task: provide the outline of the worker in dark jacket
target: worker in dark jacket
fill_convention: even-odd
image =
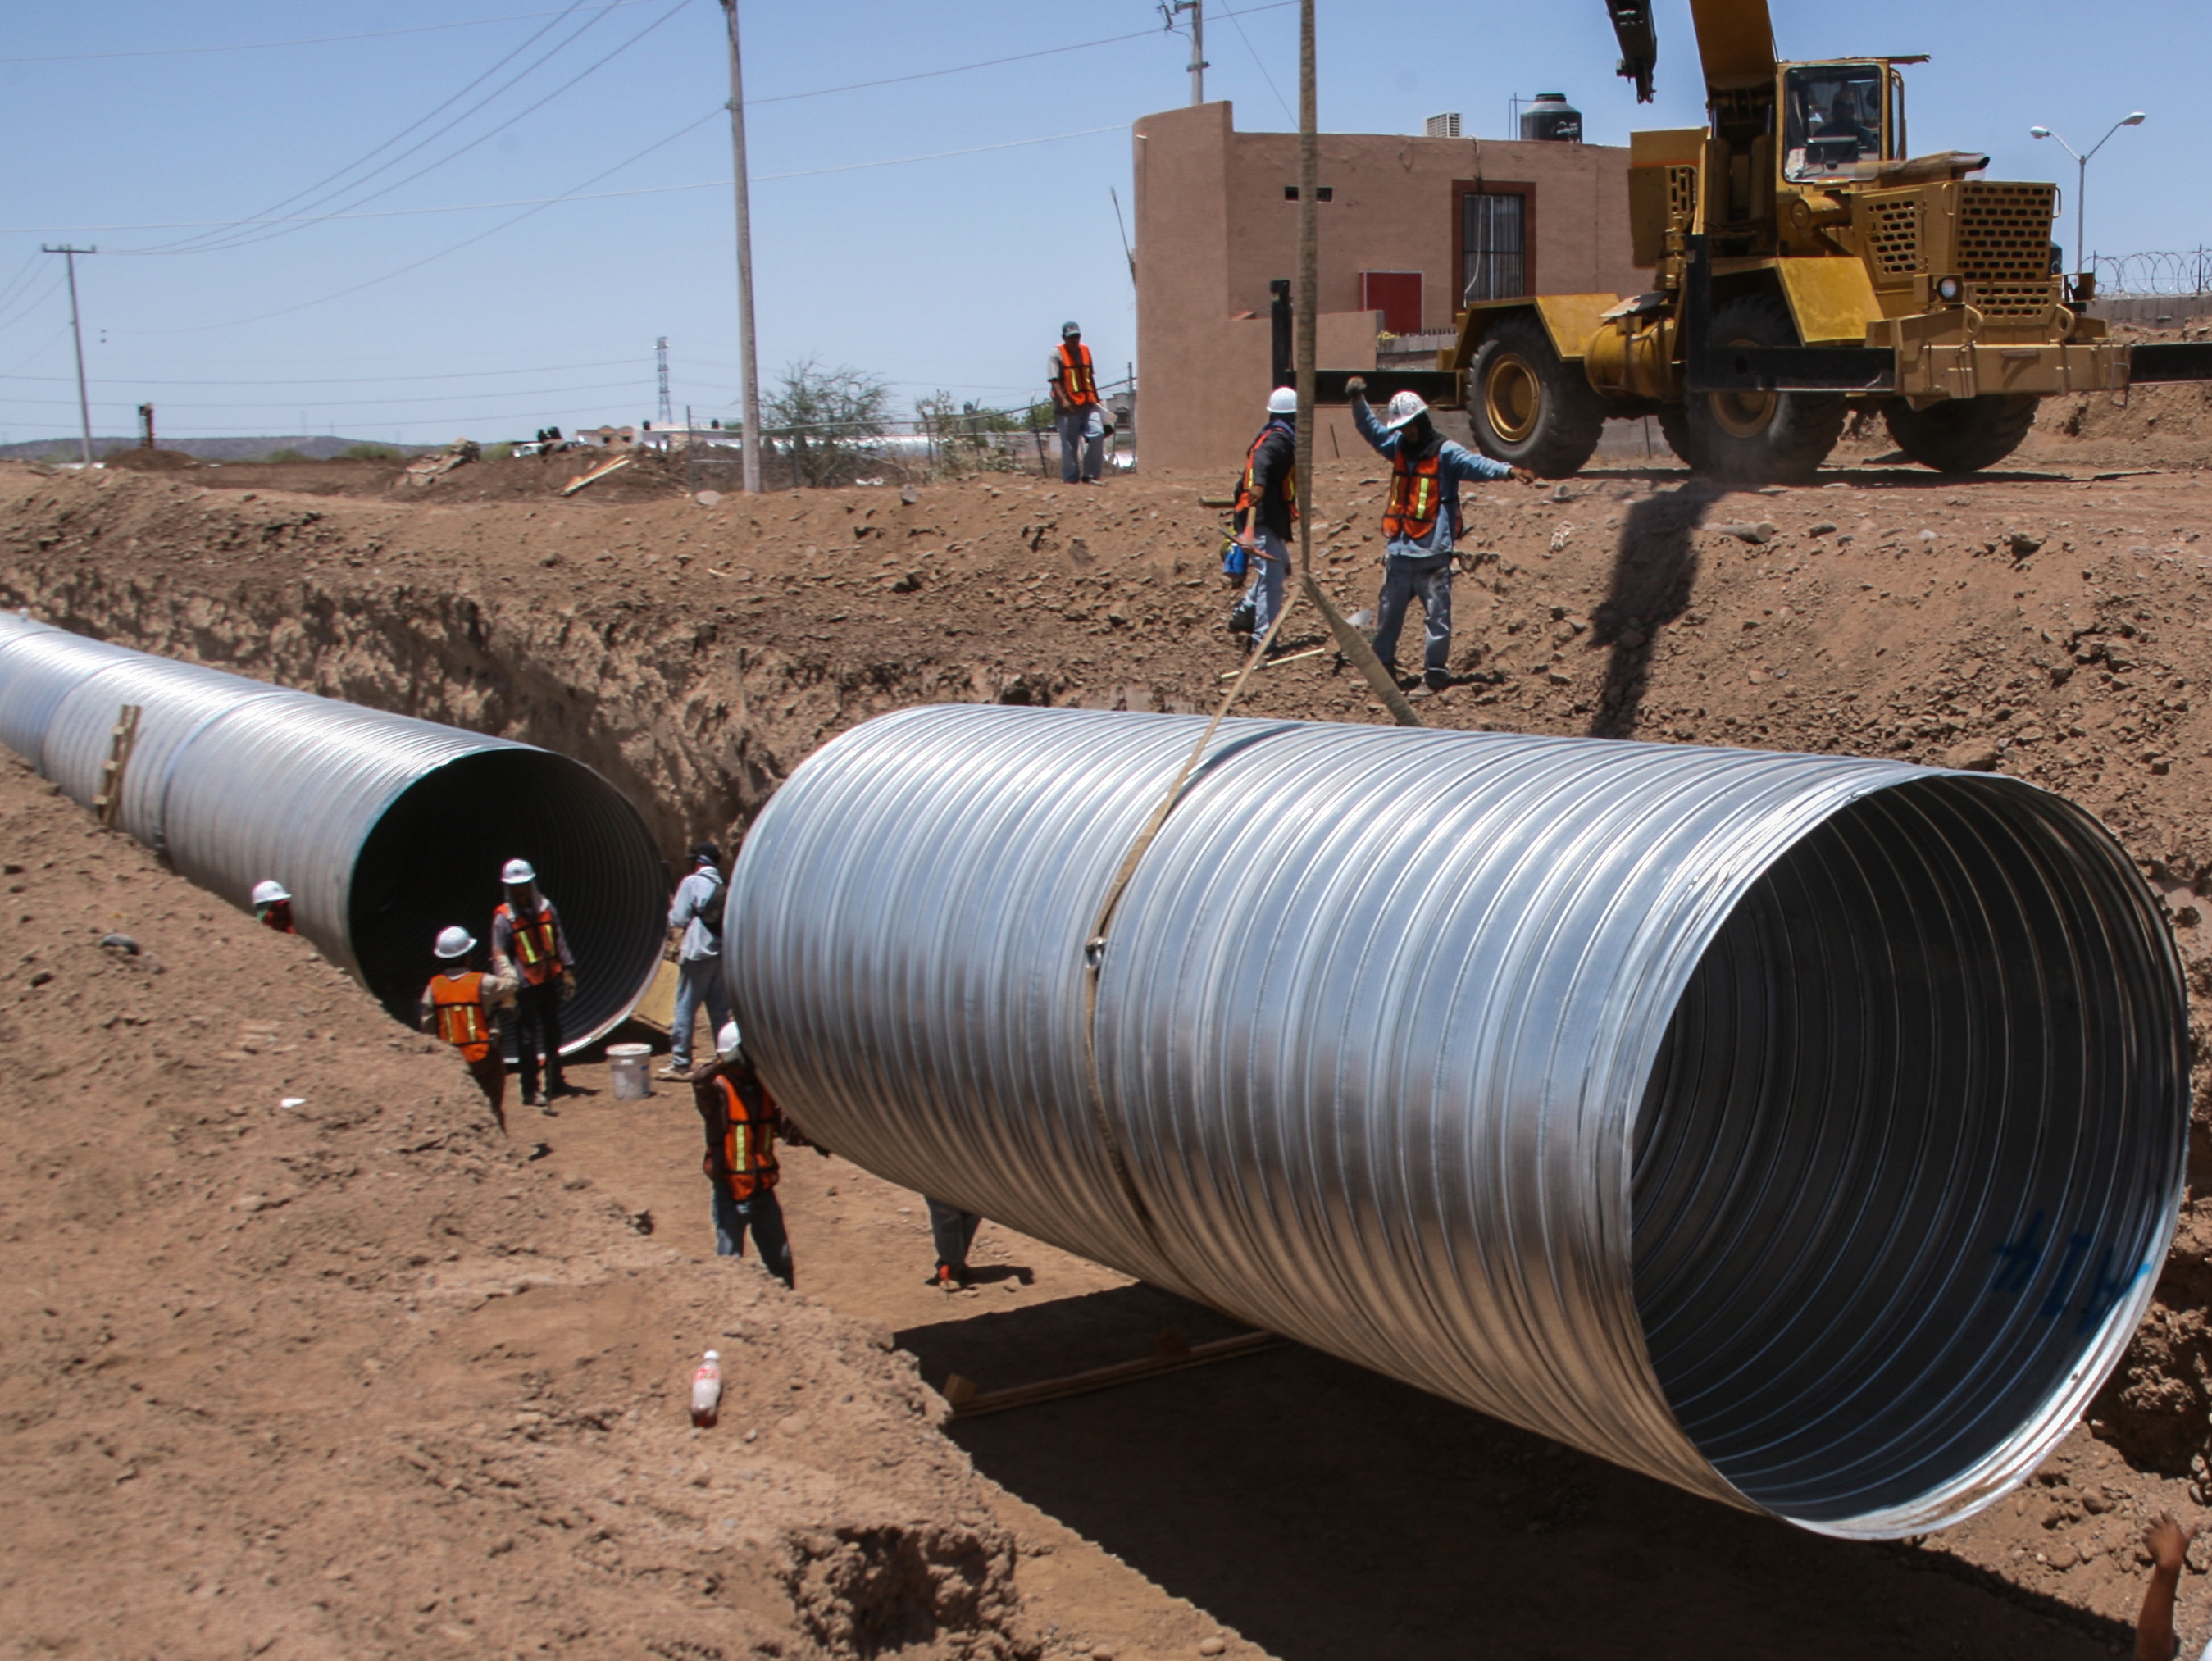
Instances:
[[[1391,484],[1382,521],[1386,569],[1378,604],[1374,648],[1385,667],[1396,673],[1396,651],[1408,603],[1418,593],[1426,613],[1423,684],[1411,696],[1431,697],[1449,685],[1452,580],[1455,545],[1462,530],[1459,485],[1463,482],[1510,478],[1530,484],[1535,476],[1446,440],[1436,429],[1426,403],[1409,390],[1391,399],[1386,420],[1378,421],[1366,402],[1364,377],[1353,376],[1347,383],[1354,421],[1363,437],[1393,465]]]
[[[1252,588],[1254,605],[1253,648],[1258,650],[1281,611],[1289,564],[1289,539],[1297,515],[1296,464],[1297,393],[1285,386],[1273,391],[1267,402],[1268,421],[1251,445],[1238,488],[1232,525],[1237,542],[1255,564]]]
[[[782,1119],[776,1104],[743,1050],[738,1026],[731,1021],[719,1030],[716,1061],[690,1075],[696,1106],[702,1119],[707,1144],[702,1168],[713,1186],[712,1210],[718,1256],[742,1256],[744,1235],[750,1231],[764,1267],[790,1287],[794,1283],[793,1256],[775,1189],[781,1173],[775,1151],[778,1135],[797,1147],[812,1145]]]

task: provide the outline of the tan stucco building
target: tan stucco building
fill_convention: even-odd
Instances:
[[[1645,278],[1630,262],[1626,149],[1577,144],[1370,135],[1322,135],[1320,144],[1318,356],[1324,368],[1373,368],[1379,329],[1401,337],[1438,336],[1452,328],[1464,299],[1538,292],[1639,292]],[[1261,421],[1272,377],[1271,280],[1295,277],[1298,211],[1296,134],[1236,132],[1231,104],[1223,100],[1143,117],[1134,125],[1141,464],[1149,466],[1235,468]],[[1326,411],[1316,437],[1321,456],[1356,453],[1361,445],[1344,411]]]

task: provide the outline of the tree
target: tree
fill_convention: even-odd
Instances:
[[[890,405],[890,389],[884,382],[847,365],[828,369],[811,357],[787,365],[776,387],[763,399],[763,436],[777,443],[792,465],[793,483],[819,489],[851,483],[858,475],[867,441],[884,433]]]

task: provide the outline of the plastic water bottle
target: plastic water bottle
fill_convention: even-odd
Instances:
[[[694,1375],[691,1386],[690,1409],[692,1422],[700,1427],[711,1427],[717,1421],[722,1384],[718,1351],[708,1349]]]

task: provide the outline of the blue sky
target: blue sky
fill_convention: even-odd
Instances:
[[[11,162],[0,219],[0,442],[73,432],[76,419],[60,265],[40,242],[98,244],[80,268],[96,432],[125,433],[144,398],[174,436],[306,431],[422,441],[650,417],[654,338],[669,337],[676,408],[728,414],[737,386],[725,70],[716,0],[392,0],[368,11],[332,0],[99,0],[56,8],[15,3],[0,41],[0,139]],[[745,43],[763,368],[808,356],[881,375],[902,405],[938,387],[994,405],[1036,397],[1042,358],[1071,315],[1116,374],[1134,354],[1133,302],[1109,189],[1129,204],[1129,122],[1188,99],[1187,46],[1143,0],[1056,3],[745,0]],[[2092,171],[2090,246],[2111,252],[2212,242],[2212,196],[2192,162],[2202,0],[2135,0],[2093,10],[2033,0],[1942,7],[1871,0],[1848,8],[1772,0],[1785,55],[1932,52],[1911,75],[1914,148],[1989,150],[1998,176],[2073,181],[2072,162],[2026,131],[2040,121],[2083,148],[2132,108],[2152,119],[2114,138]],[[1409,132],[1436,111],[1462,111],[1470,132],[1502,136],[1510,95],[1562,89],[1583,110],[1593,142],[1700,119],[1686,0],[1662,0],[1659,103],[1641,111],[1612,70],[1616,52],[1601,3],[1423,5],[1321,0],[1321,121],[1329,130]],[[1233,99],[1241,129],[1294,126],[1297,7],[1223,0],[1208,9],[1209,96]],[[224,229],[270,213],[364,216]],[[526,207],[580,189],[590,199]]]

